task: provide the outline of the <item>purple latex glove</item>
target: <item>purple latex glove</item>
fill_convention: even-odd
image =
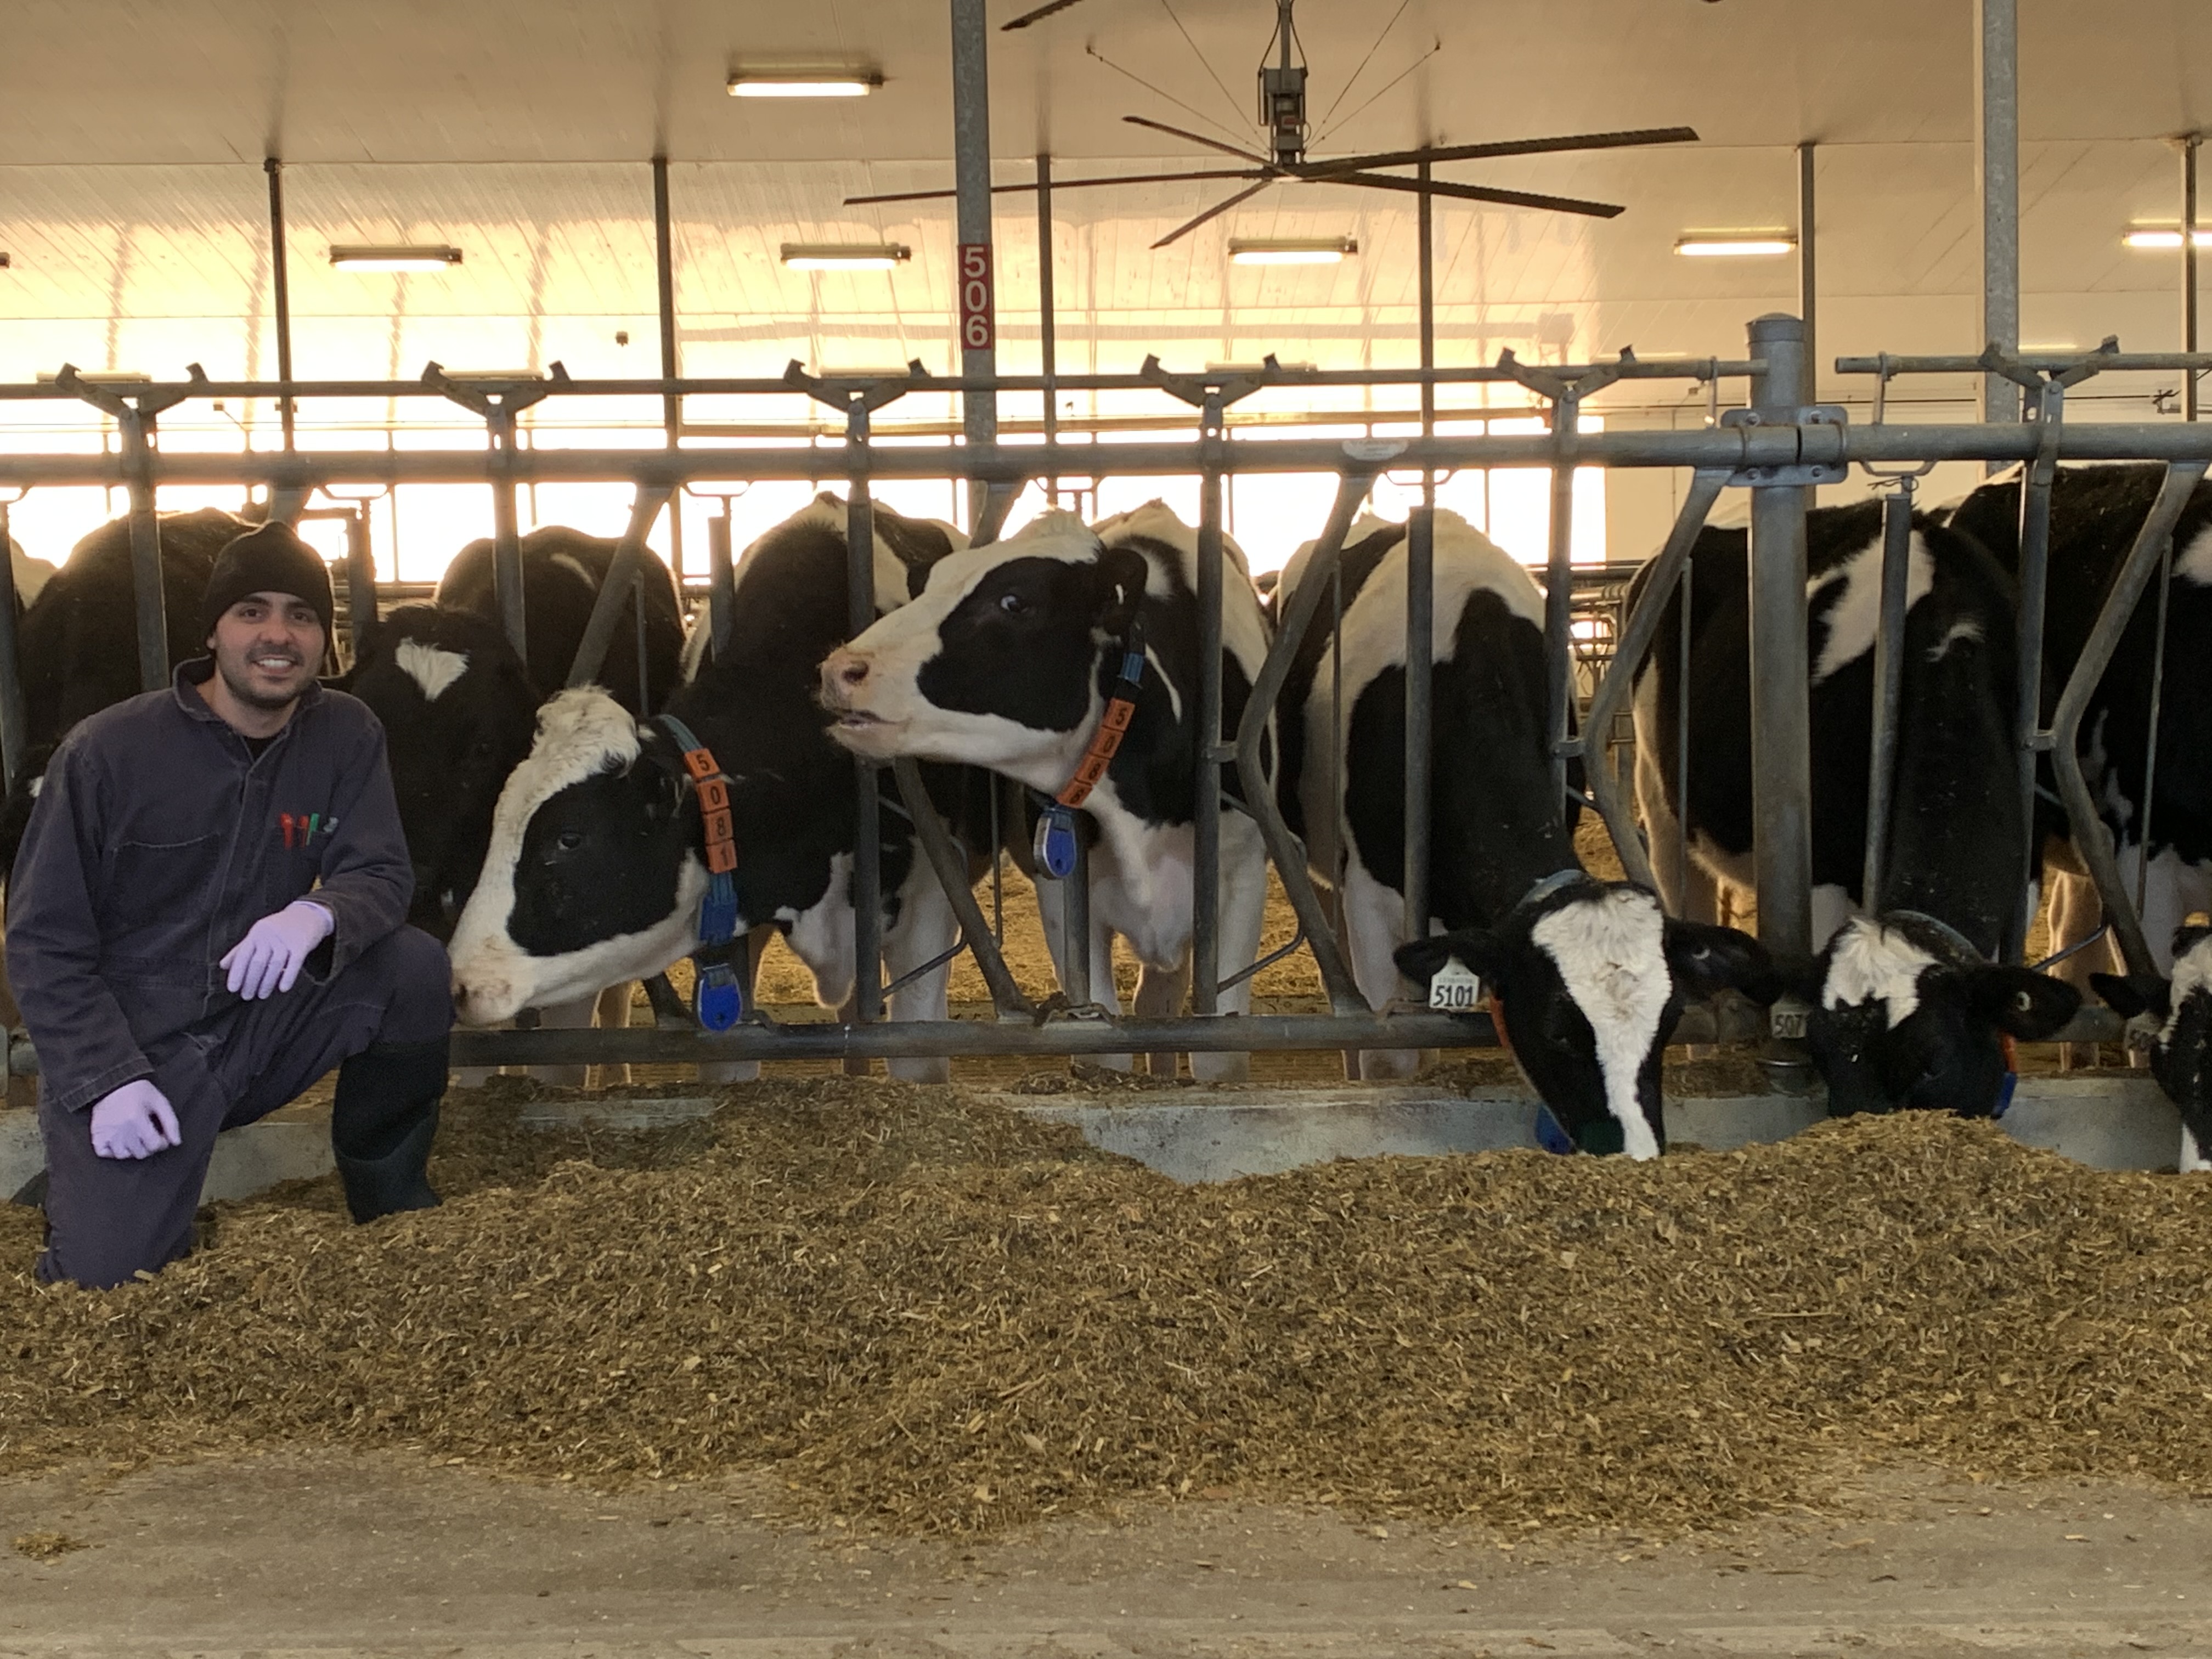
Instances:
[[[258,1000],[292,988],[309,953],[334,931],[334,920],[325,908],[303,899],[257,921],[240,942],[217,964],[228,970],[227,988],[247,1000]]]
[[[170,1102],[149,1078],[127,1083],[98,1100],[91,1108],[90,1139],[96,1155],[109,1158],[143,1158],[181,1142],[178,1120]]]

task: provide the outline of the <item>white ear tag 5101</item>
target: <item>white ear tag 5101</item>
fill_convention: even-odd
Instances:
[[[1480,982],[1478,975],[1456,957],[1450,957],[1430,980],[1428,1006],[1431,1010],[1455,1013],[1471,1013],[1475,1011],[1480,994]]]

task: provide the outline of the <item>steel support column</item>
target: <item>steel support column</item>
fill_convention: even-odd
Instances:
[[[161,690],[169,684],[166,605],[155,491],[152,477],[151,416],[134,406],[118,416],[122,450],[129,472],[129,523],[141,689],[145,691]]]
[[[1196,597],[1200,612],[1199,662],[1194,813],[1194,917],[1191,1002],[1193,1013],[1203,1017],[1218,1013],[1220,868],[1222,656],[1224,550],[1224,534],[1223,468],[1228,459],[1218,392],[1209,393],[1203,415],[1208,464],[1202,474]]]
[[[1805,402],[1816,402],[1821,367],[1818,349],[1818,279],[1816,240],[1816,210],[1815,144],[1808,140],[1797,145],[1797,257],[1798,312],[1804,328],[1804,352],[1806,363]]]
[[[1811,948],[1810,877],[1810,742],[1807,612],[1806,488],[1794,483],[1755,486],[1751,504],[1749,581],[1755,884],[1759,940],[1776,954],[1802,954]],[[1750,325],[1751,355],[1766,364],[1753,384],[1753,404],[1769,424],[1794,423],[1804,398],[1803,330],[1797,318],[1769,314]]]
[[[370,534],[368,501],[356,502],[346,520],[346,567],[349,633],[353,663],[359,664],[368,634],[377,622],[380,610]]]
[[[1983,273],[1979,323],[1982,340],[2016,354],[2019,343],[2019,146],[2016,0],[1976,0],[1975,43],[1978,184],[1981,211]],[[1987,422],[2011,422],[2021,418],[2020,387],[2002,374],[1984,372],[1981,380],[1981,417]]]
[[[881,1020],[883,1009],[881,955],[882,911],[879,769],[864,757],[856,756],[855,852],[850,887],[854,913],[855,979],[855,1021],[865,1025]],[[856,637],[875,621],[873,507],[868,481],[867,410],[856,400],[848,416],[847,464],[848,482],[847,529],[849,637]]]
[[[1862,876],[1862,908],[1873,915],[1881,914],[1898,726],[1900,711],[1914,486],[1911,478],[1900,478],[1884,503],[1880,611],[1874,647],[1875,697],[1870,744],[1866,834]]]
[[[652,160],[660,372],[665,381],[680,379],[678,343],[676,325],[676,305],[668,161],[665,155],[655,155]],[[664,427],[666,447],[672,451],[680,446],[683,405],[682,394],[672,391],[664,394]],[[684,531],[680,498],[671,503],[671,564],[680,580],[684,568]]]
[[[1406,546],[1407,584],[1406,652],[1402,894],[1404,936],[1409,939],[1426,937],[1430,929],[1431,853],[1433,718],[1434,550],[1435,473],[1423,469],[1421,504],[1409,517]],[[1425,371],[1435,368],[1435,314],[1432,196],[1424,192],[1417,199],[1417,269],[1420,365]],[[1424,382],[1420,388],[1422,435],[1434,435],[1436,402],[1434,384]],[[1431,179],[1431,163],[1422,162],[1417,172],[1422,183]]]
[[[2199,279],[2197,230],[2198,217],[2198,153],[2203,142],[2201,135],[2192,133],[2181,139],[2182,182],[2182,319],[2183,350],[2190,355],[2197,352],[2199,333]],[[2199,417],[2200,395],[2198,370],[2184,371],[2182,391],[2184,420],[2195,422]]]
[[[989,248],[992,242],[992,178],[988,94],[988,27],[984,0],[951,0],[951,12],[957,244]],[[970,447],[994,447],[997,440],[996,393],[987,390],[966,390],[962,393],[963,436]],[[968,377],[988,377],[996,373],[995,343],[979,348],[961,341],[962,373]],[[972,526],[985,522],[989,487],[979,481],[970,481],[969,521]]]
[[[278,380],[289,385],[294,379],[285,213],[283,186],[283,162],[272,156],[264,161],[268,183],[272,306],[275,328]],[[283,449],[289,453],[295,448],[295,402],[288,396],[277,399]]]

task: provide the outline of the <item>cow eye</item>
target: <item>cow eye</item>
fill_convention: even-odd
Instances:
[[[556,837],[556,845],[558,850],[564,852],[574,852],[582,845],[584,839],[582,832],[571,828],[563,831]]]
[[[999,600],[999,606],[1004,615],[1017,617],[1025,614],[1030,608],[1024,599],[1017,592],[1009,592],[1001,595]]]

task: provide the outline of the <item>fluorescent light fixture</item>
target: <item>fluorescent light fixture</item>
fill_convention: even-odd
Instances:
[[[1357,241],[1348,237],[1312,239],[1231,240],[1228,256],[1232,263],[1251,264],[1334,264],[1358,252]]]
[[[781,246],[781,262],[789,269],[799,270],[892,270],[910,259],[912,251],[905,245],[785,244]]]
[[[342,269],[401,271],[441,270],[461,264],[464,258],[460,249],[447,245],[332,245],[328,252],[331,264]]]
[[[1796,251],[1797,245],[1795,236],[1788,233],[1773,234],[1736,233],[1687,234],[1677,240],[1674,250],[1679,256],[1694,258],[1747,258],[1785,256]]]
[[[2131,248],[2144,250],[2180,250],[2183,245],[2182,234],[2179,226],[2169,228],[2137,227],[2130,230],[2123,238],[2124,244]],[[2199,249],[2212,246],[2212,231],[2200,226],[2194,233],[2194,242]]]
[[[732,72],[727,83],[727,94],[733,98],[763,99],[850,98],[865,96],[884,84],[880,72],[845,70],[840,71],[754,70]]]

